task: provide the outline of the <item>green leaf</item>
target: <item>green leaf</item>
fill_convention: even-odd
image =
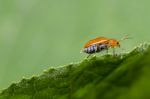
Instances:
[[[150,93],[149,95],[150,89],[150,81],[149,77],[150,73],[150,46],[147,44],[142,44],[141,46],[137,47],[132,51],[129,53],[124,54],[115,56],[111,55],[106,55],[99,57],[94,56],[90,58],[86,59],[85,59],[80,63],[73,64],[69,64],[69,65],[57,68],[52,68],[46,71],[41,75],[37,77],[33,77],[29,79],[23,79],[18,83],[11,84],[11,86],[1,92],[0,97],[0,99],[128,99],[150,99]]]

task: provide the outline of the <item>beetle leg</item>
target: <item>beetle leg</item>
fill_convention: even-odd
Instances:
[[[115,48],[113,48],[113,54],[115,57]]]
[[[95,53],[99,50],[99,48],[98,50],[99,44],[96,44],[96,48]]]
[[[106,53],[108,54],[108,49],[106,49]]]
[[[86,57],[88,58],[92,55],[90,54]]]

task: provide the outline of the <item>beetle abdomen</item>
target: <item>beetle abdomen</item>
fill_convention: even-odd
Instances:
[[[95,45],[91,45],[93,46],[90,46],[86,48],[83,49],[83,52],[90,54],[95,53],[97,50],[97,46]]]
[[[108,45],[106,44],[99,44],[101,45],[97,44],[98,45],[95,44],[93,45],[83,49],[83,52],[90,54],[91,54],[102,51],[108,49]]]

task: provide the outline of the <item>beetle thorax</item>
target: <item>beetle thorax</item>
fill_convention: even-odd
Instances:
[[[115,47],[119,47],[120,46],[119,41],[118,41],[115,39],[109,39],[109,45],[108,43],[109,47],[114,48]]]

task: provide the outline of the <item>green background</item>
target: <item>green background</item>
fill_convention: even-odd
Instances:
[[[0,89],[6,88],[10,83],[18,81],[24,76],[28,78],[35,74],[41,74],[43,70],[53,66],[61,66],[67,64],[71,62],[76,62],[80,61],[88,55],[84,54],[79,54],[80,50],[83,46],[89,39],[94,38],[98,36],[103,36],[111,38],[121,39],[123,37],[128,34],[132,37],[132,39],[121,42],[121,46],[125,50],[119,49],[120,52],[125,52],[129,51],[141,43],[146,41],[150,41],[149,33],[150,19],[150,7],[149,5],[150,1],[146,0],[0,0]]]

